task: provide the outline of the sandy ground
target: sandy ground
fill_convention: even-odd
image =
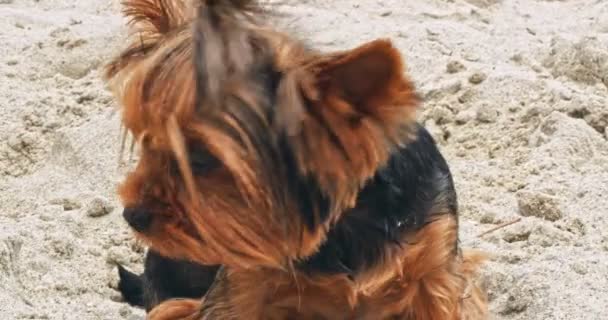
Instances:
[[[608,306],[608,1],[474,0],[294,1],[281,7],[291,28],[299,31],[301,37],[324,49],[344,49],[378,37],[389,37],[403,50],[410,72],[426,102],[419,118],[436,136],[454,172],[461,203],[463,244],[492,252],[495,258],[484,273],[490,296],[493,319],[606,319]],[[120,46],[124,28],[115,2],[98,0],[0,0],[0,319],[141,319],[144,313],[120,303],[116,287],[115,260],[140,270],[143,250],[132,238],[122,218],[114,187],[126,170],[118,165],[119,117],[116,108],[99,78],[98,66]],[[519,217],[523,220],[479,238],[477,234]]]

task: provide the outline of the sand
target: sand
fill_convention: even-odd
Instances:
[[[603,319],[608,310],[608,1],[474,0],[292,1],[278,9],[286,14],[282,23],[316,46],[328,50],[348,48],[379,37],[391,38],[405,55],[409,72],[425,101],[419,118],[432,132],[453,169],[459,195],[462,220],[461,237],[463,245],[487,250],[494,257],[482,274],[489,291],[493,319]],[[100,79],[99,66],[123,44],[124,26],[115,1],[87,0],[0,0],[0,241],[0,319],[142,319],[143,313],[122,303],[115,289],[117,279],[115,261],[141,271],[143,247],[135,242],[123,218],[114,189],[127,169],[119,163],[119,112]],[[521,221],[480,237],[480,233],[519,217]]]

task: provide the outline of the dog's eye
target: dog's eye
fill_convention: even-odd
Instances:
[[[190,160],[190,165],[193,175],[203,175],[214,169],[218,168],[220,165],[220,161],[215,157],[205,150],[201,150],[193,149],[189,156]],[[170,170],[171,174],[176,175],[180,174],[179,166],[176,160],[172,160],[170,164]]]
[[[194,175],[201,175],[219,167],[220,161],[215,157],[208,152],[204,150],[194,150],[190,155],[190,164]]]

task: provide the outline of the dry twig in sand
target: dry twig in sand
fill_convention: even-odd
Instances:
[[[479,234],[477,237],[481,238],[482,237],[485,235],[486,235],[500,229],[516,223],[521,221],[522,218],[520,217],[514,220],[502,223],[497,226]]]

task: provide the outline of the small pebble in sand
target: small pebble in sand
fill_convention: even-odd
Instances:
[[[578,236],[583,236],[587,234],[586,226],[585,225],[582,221],[581,219],[574,217],[576,218],[572,218],[565,220],[560,221],[555,225],[558,229],[566,231]]]
[[[567,89],[563,89],[559,91],[560,98],[564,100],[568,101],[572,100],[573,96],[573,94],[571,90]]]
[[[112,301],[121,303],[124,302],[124,298],[123,298],[122,294],[117,291],[114,291],[109,297],[110,300]],[[114,287],[109,286],[113,289],[118,290],[118,285],[117,285]]]
[[[82,206],[80,202],[76,199],[66,198],[57,198],[49,201],[50,204],[57,205],[61,205],[65,211],[75,210],[76,209],[80,209]]]
[[[471,121],[475,118],[475,112],[472,110],[468,109],[466,110],[461,111],[455,116],[455,120],[456,124],[461,125],[467,123]]]
[[[588,273],[588,267],[584,264],[579,262],[575,262],[570,265],[573,271],[575,271],[577,274],[584,275]]]
[[[87,205],[86,212],[88,216],[93,217],[100,217],[109,214],[114,208],[112,204],[106,198],[98,196],[93,198]]]
[[[604,236],[600,242],[603,250],[607,252],[608,252],[608,236]]]
[[[542,66],[536,64],[532,64],[531,66],[530,64],[530,67],[534,72],[539,73],[543,73],[544,70]]]
[[[20,151],[26,149],[32,145],[34,144],[35,140],[34,136],[32,134],[28,133],[19,133],[19,134],[11,136],[8,138],[7,143],[9,147],[16,151]]]
[[[430,118],[434,120],[439,125],[452,122],[453,120],[453,114],[449,107],[445,105],[440,105],[435,107],[431,110],[429,114]]]
[[[451,74],[457,73],[462,71],[466,69],[464,65],[459,61],[454,60],[449,62],[448,63],[446,67],[446,71]]]
[[[55,257],[68,258],[72,257],[76,249],[73,239],[69,238],[61,237],[56,237],[55,239],[51,240],[50,244],[52,251],[52,253]]]
[[[509,251],[505,252],[499,257],[500,261],[510,264],[516,264],[520,263],[528,258],[528,254],[522,251],[521,252],[515,251]]]
[[[126,247],[111,247],[107,252],[106,258],[106,262],[110,264],[114,264],[118,263],[123,265],[128,263],[131,259],[130,258],[131,253],[130,252]]]
[[[477,93],[476,90],[470,89],[469,89],[465,91],[458,97],[458,101],[463,104],[472,101],[476,94]]]
[[[519,211],[522,216],[535,216],[550,221],[556,221],[562,218],[563,214],[559,206],[559,200],[555,197],[538,192],[522,191],[516,193]]]
[[[471,84],[479,84],[486,80],[487,79],[487,75],[484,73],[480,71],[476,72],[474,72],[474,73],[470,75],[468,79]]]
[[[119,313],[121,316],[126,318],[127,317],[132,315],[132,313],[131,308],[127,307],[128,306],[124,306],[119,309]]]
[[[478,107],[476,111],[475,118],[478,122],[487,123],[495,123],[498,117],[498,112],[493,108],[489,105],[485,103],[483,103]]]
[[[570,234],[555,227],[551,224],[544,223],[546,224],[538,224],[534,229],[530,235],[528,241],[530,244],[539,247],[549,247],[556,246],[562,244],[572,244],[573,240],[572,234]]]
[[[462,89],[462,84],[460,80],[454,80],[439,85],[436,87],[428,89],[424,94],[424,100],[426,101],[435,100],[439,100],[447,95],[451,95],[456,93]]]
[[[526,31],[530,34],[532,35],[536,35],[538,33],[535,30],[529,27],[526,27]]]
[[[442,128],[436,124],[436,122],[432,119],[430,119],[423,124],[426,129],[437,142],[441,144],[443,142],[444,142],[442,138],[444,134],[444,132]]]
[[[493,224],[498,223],[497,220],[496,214],[493,212],[488,212],[484,214],[483,214],[480,219],[480,223],[487,224]]]
[[[119,286],[120,278],[119,278],[116,266],[115,265],[113,269],[112,267],[106,277],[107,281],[107,286],[112,289],[118,290]],[[117,301],[122,301],[121,297],[120,299],[116,300]],[[111,295],[110,299],[111,298],[114,302],[114,300]],[[113,263],[116,261],[110,261],[109,262]]]
[[[519,242],[524,241],[528,241],[529,238],[532,231],[529,225],[523,223],[519,223],[512,226],[506,229],[503,236],[503,240],[509,243]]]
[[[398,31],[397,33],[397,37],[405,39],[408,39],[409,38],[408,34],[403,31]]]
[[[517,53],[512,56],[511,56],[510,60],[516,63],[522,63],[524,61],[524,57],[521,53]]]
[[[53,285],[55,290],[60,291],[66,291],[70,288],[64,283],[56,283]]]
[[[480,59],[479,55],[475,53],[471,52],[468,52],[463,55],[463,57],[464,59],[471,62],[478,62]]]
[[[532,295],[528,294],[520,293],[515,293],[508,297],[503,309],[500,313],[505,315],[517,313],[520,313],[526,310],[531,303]]]
[[[91,254],[93,256],[98,257],[102,255],[101,251],[99,247],[95,246],[96,247],[89,247],[87,248],[87,252]]]

